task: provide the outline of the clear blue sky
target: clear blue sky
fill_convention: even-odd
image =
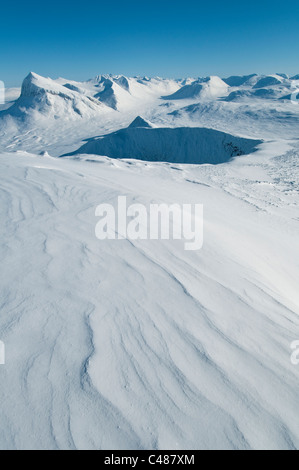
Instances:
[[[1,4],[0,47],[0,78],[9,86],[19,85],[30,70],[54,78],[61,76],[71,79],[83,80],[102,73],[116,73],[128,75],[157,75],[169,77],[218,75],[225,76],[235,74],[284,72],[291,74],[299,73],[299,0],[208,1],[192,0],[179,2],[166,0],[155,1],[115,0],[76,2],[67,0],[43,2],[21,1],[12,3]]]

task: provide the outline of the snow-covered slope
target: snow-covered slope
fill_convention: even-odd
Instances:
[[[15,87],[16,88],[7,88],[5,89],[4,98],[4,102],[0,103],[0,111],[5,110],[11,107],[18,98],[19,98],[21,90],[20,89]]]
[[[222,80],[216,77],[176,80],[140,77],[130,78],[119,75],[101,75],[85,82],[78,82],[62,78],[51,80],[32,73],[24,81],[22,95],[10,108],[0,112],[0,149],[21,150],[33,151],[37,153],[46,151],[56,156],[76,150],[86,138],[90,138],[101,133],[110,133],[129,125],[137,115],[141,115],[158,127],[188,127],[193,126],[210,127],[223,132],[261,139],[275,137],[283,130],[285,136],[295,135],[295,128],[298,124],[298,108],[290,102],[290,98],[299,85],[299,80],[284,78],[281,73],[272,75],[280,85],[271,85],[261,88],[252,88],[266,76],[251,75],[244,77],[232,77]],[[290,128],[293,121],[294,131]],[[262,127],[258,123],[264,121]],[[282,104],[283,99],[288,103]]]
[[[178,128],[153,128],[146,122],[139,117],[133,121],[129,127],[107,135],[91,139],[71,155],[82,154],[91,154],[102,155],[114,158],[131,158],[150,161],[154,161],[180,163],[190,163],[201,164],[205,163],[216,164],[228,161],[233,157],[251,153],[256,149],[254,148],[262,142],[259,141],[241,138],[210,129],[200,128],[190,128],[186,127]]]
[[[217,167],[134,163],[98,158],[55,159],[25,154],[3,154],[0,159],[1,181],[1,299],[0,336],[6,345],[7,364],[0,367],[0,444],[0,448],[95,449],[147,448],[154,449],[266,449],[299,449],[298,390],[299,370],[290,363],[290,342],[299,337],[298,258],[298,155],[281,145],[267,146],[260,152]],[[116,204],[118,195],[126,195],[129,202],[203,203],[205,212],[204,247],[200,252],[186,252],[179,241],[100,241],[95,238],[95,207],[102,202]],[[268,159],[280,153],[284,158]]]
[[[299,106],[289,100],[273,99],[263,99],[251,96],[247,97],[241,92],[241,96],[234,95],[233,99],[229,99],[219,101],[199,102],[170,109],[168,111],[172,126],[199,126],[213,128],[221,131],[246,137],[261,139],[275,139],[280,136],[287,138],[297,138],[298,134],[299,118]]]
[[[257,88],[257,89],[266,87],[270,86],[279,85],[283,83],[283,78],[277,75],[271,75],[273,76],[268,76],[260,79],[253,87],[253,88]]]
[[[194,98],[203,99],[208,99],[215,98],[226,95],[228,89],[228,85],[224,82],[217,76],[212,76],[205,79],[200,79],[184,86],[174,93],[174,94],[167,96],[162,97],[167,100],[196,99]]]
[[[103,105],[93,98],[82,94],[79,89],[63,86],[48,78],[47,79],[31,72],[24,80],[22,86],[21,95],[11,108],[4,112],[4,115],[9,115],[24,119],[28,117],[36,120],[41,119],[57,118],[72,119],[83,116],[92,116],[99,112]]]

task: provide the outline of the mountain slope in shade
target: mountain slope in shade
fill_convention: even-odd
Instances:
[[[205,163],[216,164],[228,161],[233,157],[251,153],[255,150],[256,146],[262,143],[261,141],[245,139],[216,131],[212,129],[198,128],[152,128],[138,116],[136,126],[136,119],[128,128],[97,138],[92,139],[70,155],[85,154],[103,155],[112,158],[131,158],[150,161],[201,164]]]
[[[0,114],[0,260],[0,339],[6,346],[6,365],[0,365],[0,449],[154,449],[182,453],[179,449],[299,449],[299,421],[298,398],[299,368],[291,362],[291,344],[299,339],[299,247],[298,243],[299,217],[299,105],[284,98],[297,90],[298,80],[274,74],[279,83],[252,88],[267,76],[230,77],[230,85],[215,79],[170,79],[108,75],[81,82],[62,78],[51,80],[32,74],[25,80],[21,98],[12,92],[9,99],[13,105]],[[203,245],[201,250],[185,251],[185,240],[169,239],[118,239],[119,197],[126,197],[127,207],[147,207],[148,220],[141,223],[151,229],[150,204],[187,205],[186,216],[196,233],[201,233],[189,205],[203,204]],[[97,206],[110,203],[113,239],[98,240],[95,230],[99,221]],[[164,100],[180,90],[190,98]],[[114,97],[115,108],[107,102]],[[167,215],[161,221],[167,227]]]
[[[252,75],[242,76],[231,76],[227,78],[223,78],[222,80],[228,85],[231,87],[238,87],[244,85],[247,81],[247,83],[252,79],[258,75],[254,74],[250,74]]]
[[[0,293],[1,297],[0,338],[6,345],[6,366],[0,366],[0,449],[173,449],[174,453],[181,449],[299,449],[298,410],[299,369],[290,363],[291,342],[299,337],[298,258],[298,186],[298,146],[290,148],[285,142],[265,143],[257,153],[217,166],[168,164],[115,160],[94,156],[59,159],[24,153],[2,153],[0,159],[1,186],[0,201],[1,245]],[[204,245],[201,251],[186,252],[180,240],[98,240],[95,236],[95,209],[98,204],[110,202],[116,210],[118,196],[127,196],[127,204],[174,203],[200,203],[204,205]]]

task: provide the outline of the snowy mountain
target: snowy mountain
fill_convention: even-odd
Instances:
[[[282,77],[275,75],[277,76],[272,75],[274,76],[269,76],[261,78],[253,87],[254,88],[263,88],[265,87],[279,85],[283,83],[283,81]]]
[[[73,120],[79,118],[91,118],[97,115],[99,116],[109,108],[120,110],[136,106],[141,97],[146,100],[159,95],[164,91],[171,90],[178,87],[175,81],[161,80],[156,79],[149,82],[137,79],[128,79],[122,76],[99,76],[92,80],[83,83],[62,79],[52,80],[32,72],[24,79],[21,90],[21,95],[5,113],[0,114],[0,118],[4,116],[11,116],[24,119],[31,118],[37,120],[41,118],[69,119]]]
[[[255,150],[256,146],[262,143],[262,141],[241,138],[210,129],[190,127],[174,128],[154,128],[147,122],[138,116],[128,127],[119,131],[90,140],[71,155],[84,154],[103,155],[112,158],[131,158],[150,161],[197,164],[209,163],[214,164],[224,163],[233,157],[251,153]]]
[[[222,96],[226,94],[228,89],[228,85],[218,77],[213,76],[205,79],[201,79],[197,80],[190,84],[185,85],[173,94],[168,96],[164,96],[163,98],[168,100],[191,99],[209,99],[216,98]]]
[[[144,115],[144,106],[150,110],[149,115],[156,114],[153,108],[157,109],[159,104],[166,109],[181,102],[207,103],[219,100],[230,102],[245,101],[260,99],[273,100],[288,99],[299,84],[294,76],[291,80],[282,74],[276,74],[269,76],[259,76],[254,74],[246,76],[234,76],[223,80],[215,76],[197,79],[169,80],[158,78],[128,78],[123,76],[101,75],[85,82],[78,82],[61,78],[55,80],[41,76],[31,72],[23,81],[20,97],[18,89],[8,90],[7,104],[0,106],[0,120],[4,125],[7,120],[18,126],[34,122],[38,125],[44,123],[48,126],[49,120],[61,120],[68,121],[102,119],[104,114],[108,118],[114,110],[128,115],[128,121],[138,110]]]
[[[63,85],[51,79],[42,77],[34,73],[31,73],[24,79],[21,90],[21,94],[12,107],[7,110],[6,114],[24,119],[27,117],[38,119],[42,116],[46,118],[64,118],[73,119],[74,117],[91,116],[100,111],[101,105],[98,101],[91,97],[85,95],[82,89],[67,84]]]

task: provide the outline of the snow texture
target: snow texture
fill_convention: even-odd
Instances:
[[[82,83],[62,78],[53,80],[31,73],[24,81],[22,90],[8,90],[7,101],[0,112],[0,254],[2,268],[0,272],[0,340],[5,343],[6,363],[0,366],[0,449],[236,449],[299,449],[298,367],[292,365],[290,344],[299,338],[299,211],[299,175],[298,104],[280,97],[291,95],[298,84],[298,77],[289,78],[282,75],[220,78],[170,80],[144,77],[100,76]],[[117,205],[118,196],[126,196],[129,203],[204,204],[204,245],[201,251],[187,252],[181,240],[98,240],[95,236],[95,208],[102,203]],[[266,95],[256,96],[257,90],[271,90]]]

